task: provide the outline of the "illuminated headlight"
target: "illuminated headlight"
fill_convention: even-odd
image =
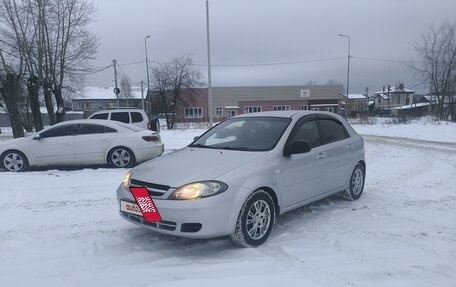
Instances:
[[[124,176],[122,181],[122,185],[124,188],[129,189],[130,182],[131,178],[131,171],[128,171]]]
[[[212,196],[223,192],[227,190],[228,186],[222,182],[214,181],[205,181],[203,182],[198,182],[185,185],[177,189],[170,195],[168,199],[179,200],[187,200],[203,198]]]

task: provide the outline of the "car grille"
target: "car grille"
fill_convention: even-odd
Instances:
[[[160,197],[166,193],[170,188],[170,186],[163,185],[146,182],[133,179],[131,179],[130,184],[131,187],[146,187],[148,191],[150,196],[155,197]]]
[[[159,229],[170,231],[174,231],[176,228],[176,222],[166,221],[155,222],[151,222],[145,221],[143,217],[138,215],[128,213],[121,211],[122,214],[126,217],[131,220],[139,223],[145,225]]]

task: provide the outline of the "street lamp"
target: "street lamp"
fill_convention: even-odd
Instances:
[[[147,83],[147,87],[146,100],[148,97],[149,105],[149,112],[150,114],[151,106],[150,107],[151,100],[149,96],[150,85],[149,78],[149,68],[148,64],[147,49],[147,39],[150,38],[150,35],[147,35],[144,39],[145,52],[146,60],[146,67]]]
[[[346,90],[347,102],[348,104],[349,93],[349,87],[350,69],[350,36],[348,35],[343,34],[339,34],[340,37],[346,37],[348,40],[348,58],[347,75],[347,86]],[[345,110],[346,116],[347,118],[347,109],[348,105],[347,105]]]
[[[210,124],[211,128],[213,125],[212,104],[212,94],[211,89],[212,91],[211,74],[211,67],[210,46],[210,39],[209,18],[209,4],[208,0],[206,0],[206,21],[207,43],[207,47],[208,67],[208,96],[208,111]]]

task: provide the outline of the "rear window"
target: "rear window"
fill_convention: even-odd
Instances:
[[[142,117],[141,113],[137,112],[131,112],[132,123],[142,122],[143,120],[143,115]]]
[[[122,127],[135,132],[141,131],[145,130],[143,128],[136,126],[128,124],[126,124],[121,122],[117,122],[116,124]]]
[[[104,126],[92,124],[81,124],[79,128],[79,134],[97,134],[104,133]]]
[[[99,113],[101,114],[96,114],[91,116],[90,119],[102,119],[107,120],[108,118],[108,113]]]
[[[128,112],[112,112],[111,115],[111,120],[126,123],[130,123],[129,114]]]

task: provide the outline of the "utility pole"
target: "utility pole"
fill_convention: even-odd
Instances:
[[[207,31],[207,47],[208,67],[208,109],[210,125],[212,128],[213,124],[212,105],[212,101],[211,86],[212,88],[211,79],[211,69],[210,48],[210,39],[209,18],[209,4],[208,0],[206,0],[206,11]]]
[[[150,38],[150,35],[147,35],[144,39],[145,52],[146,62],[146,67],[147,83],[147,87],[146,98],[147,98],[149,102],[148,106],[149,110],[149,115],[151,112],[151,106],[150,89],[149,71],[148,61],[147,50],[147,39]]]
[[[117,107],[119,110],[119,92],[120,92],[118,88],[117,75],[117,62],[114,58],[113,60],[114,71],[114,75],[115,85],[114,92],[116,95]]]
[[[347,96],[347,100],[348,102],[349,93],[350,69],[350,51],[351,47],[350,40],[350,36],[348,35],[343,34],[339,34],[340,37],[344,37],[348,39],[348,57],[347,76],[347,93],[346,91]],[[348,117],[348,112],[346,108],[346,117]]]
[[[144,82],[142,81],[140,82],[141,86],[141,97],[142,109],[144,110],[145,107],[144,102],[144,88],[143,86]]]

